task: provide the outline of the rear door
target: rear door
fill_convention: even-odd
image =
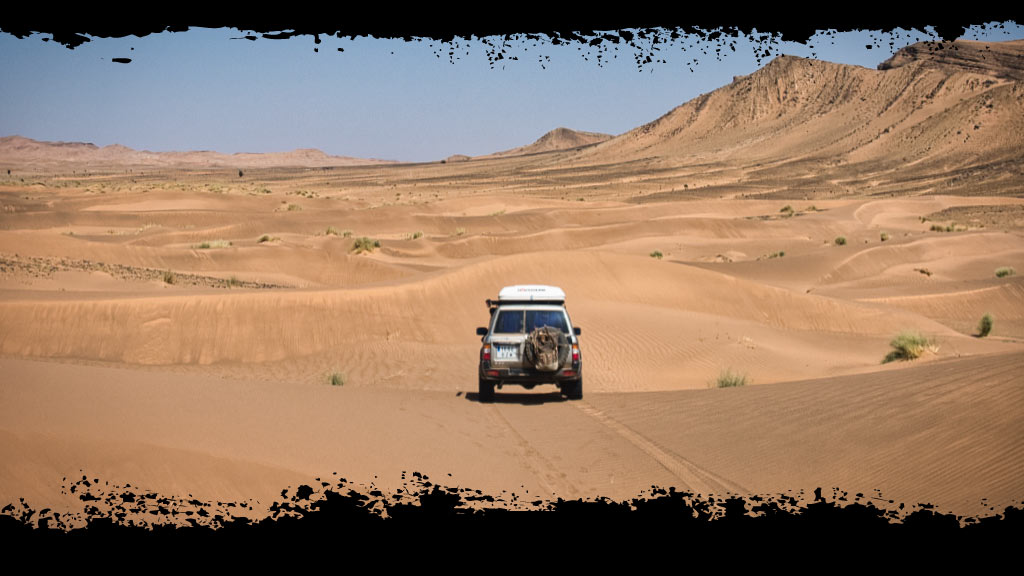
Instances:
[[[492,346],[492,366],[499,368],[506,368],[523,369],[523,344],[525,340],[525,311],[521,308],[500,308],[496,313],[490,333],[490,342]]]

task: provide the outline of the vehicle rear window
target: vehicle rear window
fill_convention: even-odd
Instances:
[[[513,310],[511,311],[500,311],[495,322],[494,333],[523,333],[523,327],[524,315],[522,310]]]
[[[544,326],[550,326],[555,328],[564,333],[568,333],[568,328],[564,313],[560,310],[526,310],[526,324],[527,330],[531,331]]]

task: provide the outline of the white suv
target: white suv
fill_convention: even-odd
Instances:
[[[520,385],[530,390],[538,384],[556,384],[569,399],[582,399],[582,364],[579,343],[580,328],[573,327],[564,305],[565,292],[557,287],[538,285],[518,285],[502,288],[497,301],[490,299],[486,301],[490,314],[490,326],[477,328],[477,332],[482,338],[479,367],[479,399],[483,402],[493,401],[495,384],[499,389],[506,384]]]

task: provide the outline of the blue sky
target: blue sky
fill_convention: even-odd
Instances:
[[[708,92],[760,67],[749,39],[741,36],[720,60],[700,53],[703,46],[688,39],[662,46],[657,56],[665,61],[638,68],[631,51],[622,46],[596,63],[595,51],[573,45],[514,43],[505,59],[492,69],[480,41],[460,42],[455,63],[448,61],[449,46],[434,41],[410,42],[384,39],[323,37],[318,46],[311,37],[248,41],[235,29],[194,29],[187,32],[112,39],[95,39],[71,50],[37,35],[22,40],[0,32],[0,136],[17,134],[40,140],[86,141],[100,145],[119,144],[147,150],[215,150],[223,153],[284,151],[299,148],[318,148],[330,154],[412,161],[434,161],[455,154],[479,155],[527,144],[555,127],[619,134],[654,119],[699,94]],[[925,30],[890,34],[861,32],[814,36],[808,44],[778,43],[772,53],[812,56],[822,59],[874,68],[896,49],[920,39],[932,39]],[[997,41],[1024,38],[1023,26],[1008,22],[1003,29],[969,30],[966,38]],[[129,65],[111,62],[119,56],[133,59]]]

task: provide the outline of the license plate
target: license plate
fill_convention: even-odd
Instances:
[[[496,346],[496,360],[513,361],[518,360],[519,353],[518,346]]]

